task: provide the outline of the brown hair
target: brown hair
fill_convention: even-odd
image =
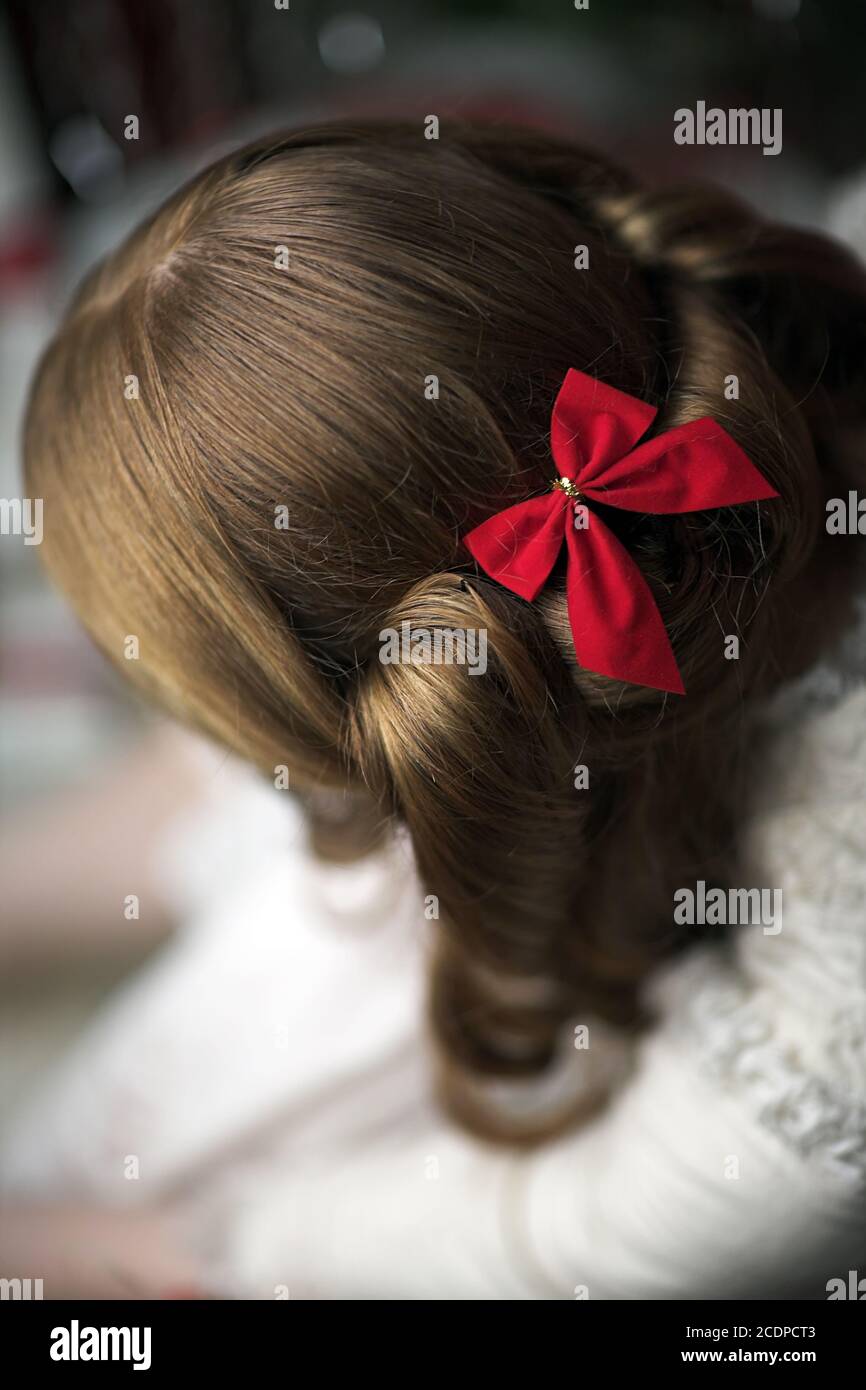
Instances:
[[[483,1077],[535,1077],[549,1065],[566,1023],[598,1014],[623,1025],[640,1023],[639,988],[657,961],[683,944],[671,919],[674,887],[728,874],[745,802],[748,712],[791,665],[821,542],[824,492],[864,414],[864,277],[852,257],[818,236],[768,225],[727,194],[684,188],[649,193],[599,157],[527,132],[465,127],[428,142],[415,127],[336,125],[257,143],[200,173],[86,279],[41,366],[30,405],[25,444],[29,493],[46,498],[45,558],[105,653],[120,663],[126,634],[140,637],[140,659],[121,666],[162,703],[268,771],[287,763],[298,788],[339,788],[408,824],[423,884],[443,905],[432,969],[431,1014],[447,1103],[465,1122],[493,1137],[524,1132],[484,1101]],[[689,692],[684,701],[616,683],[576,668],[559,574],[531,606],[478,575],[459,539],[468,526],[550,483],[549,416],[556,390],[571,365],[659,406],[659,430],[708,414],[720,420],[779,492],[780,500],[677,518],[611,517],[655,592]],[[407,620],[413,627],[486,629],[490,667],[482,677],[457,664],[381,664],[378,634]],[[725,634],[742,638],[740,660],[725,659]],[[588,766],[589,789],[575,790],[575,764]],[[725,399],[724,381],[737,376],[740,399]],[[587,247],[589,268],[575,269],[575,246]],[[279,506],[288,507],[289,529],[274,527]]]

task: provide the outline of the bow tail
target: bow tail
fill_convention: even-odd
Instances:
[[[627,682],[679,694],[686,693],[661,615],[647,582],[628,552],[596,514],[591,512],[587,529],[579,532],[571,525],[566,526],[568,565],[566,584],[568,613],[578,662],[587,670]]]

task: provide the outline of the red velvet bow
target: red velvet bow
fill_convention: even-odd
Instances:
[[[686,693],[665,628],[648,584],[627,551],[597,515],[582,505],[591,499],[630,511],[657,514],[682,513],[728,506],[778,495],[724,429],[709,417],[672,429],[638,445],[657,414],[657,409],[574,369],[568,371],[553,408],[550,447],[560,478],[549,493],[506,508],[471,531],[463,540],[482,569],[492,578],[527,600],[534,600],[549,576],[565,539],[568,555],[566,584],[568,612],[577,658],[583,668],[623,681],[681,694]]]

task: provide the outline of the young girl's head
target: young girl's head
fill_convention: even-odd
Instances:
[[[25,436],[28,494],[45,498],[45,559],[102,649],[160,703],[273,774],[285,765],[297,791],[345,790],[350,806],[372,805],[408,825],[425,890],[440,902],[430,1013],[453,1109],[493,1133],[495,1121],[478,1107],[480,1078],[533,1076],[548,1065],[565,1022],[595,1014],[632,1021],[640,982],[662,954],[680,945],[673,922],[673,889],[722,874],[744,809],[745,713],[794,663],[823,549],[824,499],[864,418],[864,280],[853,259],[821,238],[765,224],[726,194],[688,189],[648,192],[598,157],[526,132],[463,128],[428,142],[421,128],[333,126],[257,143],[202,172],[88,276],[46,354],[33,390]],[[659,407],[656,430],[712,415],[781,494],[775,501],[677,517],[617,514],[609,520],[652,587],[689,693],[684,699],[621,684],[577,667],[559,569],[532,605],[483,577],[460,539],[475,523],[550,486],[550,407],[570,366]],[[487,671],[456,662],[381,662],[381,632],[470,628],[486,634]],[[138,660],[124,660],[129,636],[138,638]]]

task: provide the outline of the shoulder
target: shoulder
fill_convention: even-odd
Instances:
[[[866,688],[860,687],[822,713],[799,720],[773,741],[759,775],[765,779],[747,835],[741,880],[745,886],[766,886],[778,894],[780,910],[771,928],[742,924],[724,948],[703,948],[657,976],[650,998],[659,1016],[659,1030],[679,1051],[687,1050],[701,1074],[760,1129],[772,1134],[814,1171],[866,1182],[866,738]]]

